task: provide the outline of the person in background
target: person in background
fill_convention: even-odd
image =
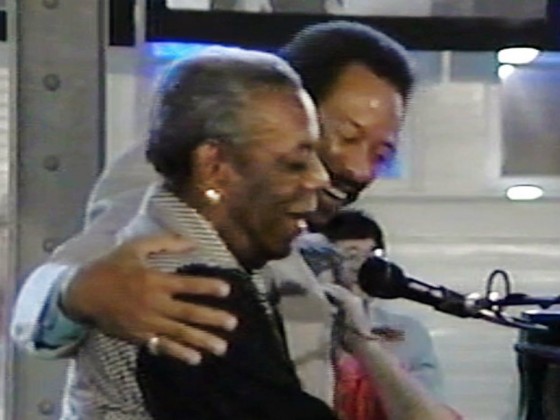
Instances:
[[[379,224],[372,218],[361,211],[347,209],[340,212],[332,218],[328,224],[321,229],[322,233],[334,247],[337,255],[341,260],[337,278],[338,283],[361,296],[371,321],[371,331],[383,337],[386,348],[397,357],[403,369],[407,370],[436,400],[443,401],[443,377],[429,332],[420,322],[410,316],[393,312],[380,306],[377,300],[363,293],[358,284],[358,274],[362,265],[369,256],[383,257],[386,253],[386,247],[384,234]],[[356,399],[351,403],[360,405],[369,404],[371,399]],[[361,407],[356,409],[362,411],[366,409]]]

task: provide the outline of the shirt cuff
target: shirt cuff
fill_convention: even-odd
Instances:
[[[65,273],[64,279],[56,283],[51,289],[48,296],[47,301],[39,318],[39,324],[34,337],[34,342],[37,349],[56,349],[74,344],[81,340],[86,334],[88,330],[86,326],[72,320],[63,313],[60,307],[60,298],[65,289],[77,271],[77,268]]]

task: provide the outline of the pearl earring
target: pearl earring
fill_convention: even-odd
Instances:
[[[220,192],[217,190],[212,188],[208,188],[204,193],[207,199],[213,204],[218,204],[221,200],[222,196]]]

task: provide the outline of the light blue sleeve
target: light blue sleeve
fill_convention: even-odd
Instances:
[[[64,314],[60,307],[60,297],[70,278],[73,273],[68,273],[69,275],[55,285],[51,290],[47,298],[46,303],[39,317],[38,325],[33,340],[37,349],[56,349],[73,346],[79,342],[85,337],[87,330],[84,325],[73,321]]]
[[[72,278],[76,271],[75,267],[52,263],[48,263],[37,269],[29,278],[20,292],[14,308],[11,325],[11,336],[18,345],[32,353],[45,358],[63,357],[71,354],[74,347],[85,335],[88,331],[83,326],[68,319],[61,311],[58,304],[61,288]]]
[[[386,308],[381,308],[373,303],[370,307],[370,315],[377,326],[386,326],[400,330],[404,333],[404,340],[396,346],[392,347],[392,351],[410,374],[437,400],[443,403],[446,402],[442,369],[435,351],[432,339],[426,327],[420,322],[411,316],[401,313],[395,312]]]
[[[416,320],[410,318],[404,334],[409,336],[405,338],[405,344],[409,347],[410,361],[409,369],[411,374],[440,402],[445,402],[443,373],[442,372],[441,366],[435,351],[432,339],[426,327]]]

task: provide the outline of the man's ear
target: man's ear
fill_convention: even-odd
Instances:
[[[231,159],[228,158],[224,145],[216,142],[206,142],[195,149],[193,157],[194,172],[196,177],[203,182],[206,187],[211,188],[220,188],[225,186],[232,174],[232,170]]]

